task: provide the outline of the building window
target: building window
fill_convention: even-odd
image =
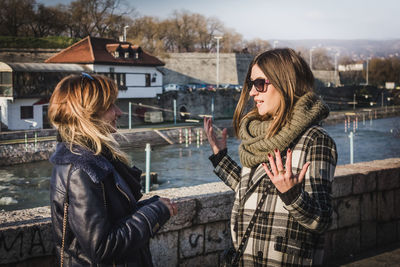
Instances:
[[[125,58],[129,58],[129,52],[125,52],[125,54],[124,52]]]
[[[0,72],[0,84],[4,84],[9,85],[12,83],[12,73],[10,72]]]
[[[23,119],[33,119],[33,106],[21,106],[20,109],[20,115],[21,113],[20,118]]]
[[[151,85],[151,75],[149,74],[145,74],[145,85],[146,87],[150,87]]]

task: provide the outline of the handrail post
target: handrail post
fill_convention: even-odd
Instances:
[[[145,193],[149,193],[150,189],[150,169],[151,151],[151,145],[148,143],[147,142],[145,150],[146,154],[146,170],[145,187]]]

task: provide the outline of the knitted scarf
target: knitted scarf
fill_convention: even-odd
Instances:
[[[318,96],[313,93],[307,93],[299,98],[294,106],[291,118],[275,135],[269,138],[266,138],[268,128],[271,121],[261,121],[256,115],[245,117],[240,124],[239,133],[239,137],[242,141],[239,147],[239,153],[241,164],[246,167],[253,167],[263,162],[268,162],[268,153],[274,154],[273,152],[275,148],[282,152],[307,129],[311,126],[317,124],[328,116],[329,112],[329,108]]]

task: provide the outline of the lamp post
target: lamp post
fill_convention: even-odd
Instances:
[[[219,87],[219,40],[223,37],[221,36],[217,36],[213,37],[217,40],[217,54],[216,71],[216,89],[220,88]]]
[[[366,85],[370,84],[369,83],[369,74],[368,76],[369,70],[369,59],[367,59],[366,70]]]
[[[127,27],[128,28],[130,27],[127,25],[123,27],[123,41],[126,42],[127,31]]]
[[[316,47],[312,47],[310,50],[310,61],[309,59],[310,63],[310,69],[313,70],[312,65],[312,53],[315,48]]]
[[[334,61],[335,67],[335,84],[338,80],[339,78],[339,83],[340,85],[340,80],[338,70],[338,64],[337,57],[339,56],[339,52],[336,52],[334,56],[335,63]]]
[[[273,48],[275,49],[279,41],[278,40],[274,40],[273,43]]]

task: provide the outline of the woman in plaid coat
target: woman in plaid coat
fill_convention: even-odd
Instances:
[[[233,122],[236,135],[241,139],[239,154],[242,168],[228,156],[226,146],[226,128],[222,134],[222,139],[217,139],[213,131],[211,119],[204,119],[204,126],[213,154],[210,158],[215,168],[214,172],[230,187],[235,191],[235,198],[231,216],[231,231],[234,247],[237,251],[243,240],[243,251],[238,261],[238,266],[310,266],[322,264],[323,257],[324,233],[330,226],[332,217],[331,186],[337,161],[336,143],[318,124],[329,115],[329,110],[326,104],[313,93],[314,77],[307,63],[291,49],[275,49],[259,54],[250,64],[243,90],[234,114]],[[245,233],[264,192],[268,193],[248,237],[244,238]],[[251,97],[255,106],[246,114]]]

